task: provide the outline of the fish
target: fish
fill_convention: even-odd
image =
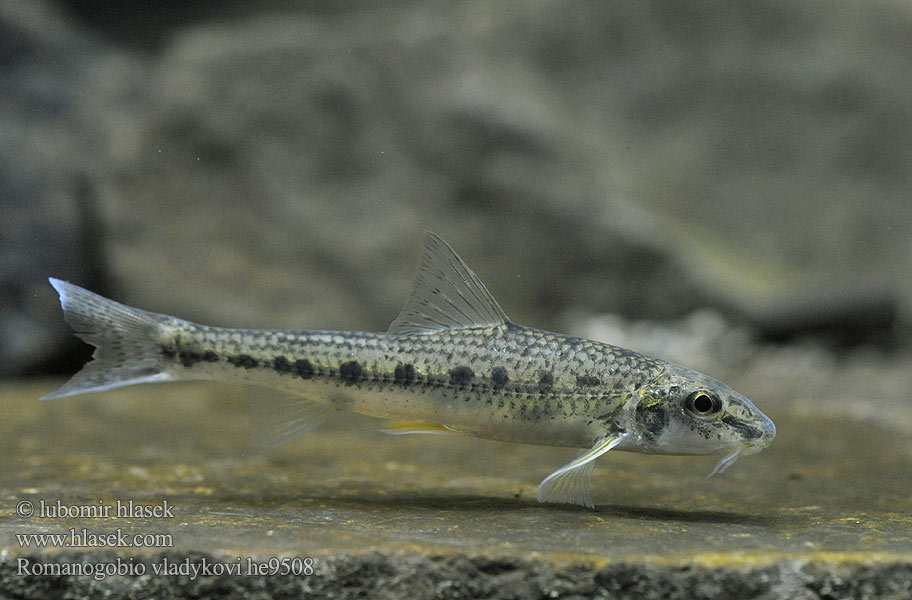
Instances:
[[[187,380],[219,380],[261,385],[283,392],[279,409],[268,411],[273,420],[261,442],[268,446],[278,445],[318,426],[340,410],[384,419],[384,431],[395,434],[455,434],[508,442],[580,448],[579,456],[551,473],[537,487],[537,501],[594,507],[590,482],[595,460],[612,449],[649,454],[688,455],[725,454],[710,475],[721,473],[740,457],[755,453],[772,443],[776,431],[773,422],[748,399],[721,382],[689,368],[605,343],[518,325],[511,321],[480,279],[442,237],[426,231],[414,286],[401,312],[385,332],[237,329],[212,327],[124,305],[57,278],[48,278],[60,297],[64,317],[78,337],[95,347],[92,359],[63,386],[41,398],[47,400],[138,384]]]

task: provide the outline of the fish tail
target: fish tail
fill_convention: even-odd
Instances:
[[[110,389],[139,383],[172,380],[177,378],[168,371],[168,361],[162,353],[161,332],[164,326],[181,321],[177,318],[129,307],[62,280],[49,277],[49,281],[58,293],[65,319],[79,338],[96,347],[91,361],[62,387],[42,397],[45,400]]]

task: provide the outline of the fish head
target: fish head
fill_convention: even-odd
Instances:
[[[638,451],[661,454],[698,455],[726,453],[712,474],[723,471],[740,456],[756,453],[770,444],[777,433],[773,422],[748,399],[725,384],[703,374],[674,364],[668,364],[664,372],[642,389],[631,419],[632,440]]]

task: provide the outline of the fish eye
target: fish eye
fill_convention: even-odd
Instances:
[[[722,408],[722,403],[719,398],[704,391],[697,391],[690,394],[686,399],[685,406],[688,411],[699,417],[703,418],[712,417],[721,412]]]

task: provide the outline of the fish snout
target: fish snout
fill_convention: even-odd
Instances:
[[[761,414],[762,417],[760,427],[761,435],[757,443],[763,447],[767,446],[772,442],[776,435],[776,427],[772,420],[764,414]]]

